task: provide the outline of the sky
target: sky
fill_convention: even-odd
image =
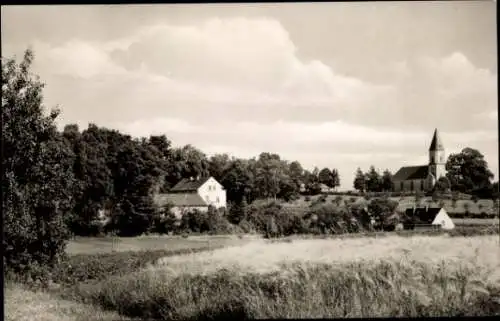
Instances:
[[[307,169],[328,167],[339,169],[342,190],[351,189],[356,167],[367,171],[371,164],[381,171],[388,169],[394,173],[402,166],[427,164],[429,147],[434,129],[438,128],[447,154],[456,153],[466,147],[476,148],[483,154],[498,180],[498,122],[496,5],[494,1],[393,2],[238,4],[189,4],[89,6],[1,6],[2,56],[21,58],[24,50],[30,46],[35,52],[34,70],[46,84],[44,93],[46,107],[60,107],[59,127],[75,122],[82,130],[92,123],[139,137],[164,134],[177,146],[191,144],[208,154],[225,153],[238,157],[256,157],[262,152],[278,153],[284,160],[298,160]]]

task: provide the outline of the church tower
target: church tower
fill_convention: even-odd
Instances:
[[[437,129],[435,129],[431,144],[429,150],[429,172],[433,174],[436,180],[437,180],[441,177],[446,175],[446,171],[445,166],[446,162],[445,157],[445,151]]]

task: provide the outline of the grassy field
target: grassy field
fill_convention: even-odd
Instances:
[[[131,238],[109,237],[78,237],[70,241],[67,247],[68,254],[85,254],[106,253],[115,252],[157,250],[165,250],[174,251],[190,249],[194,250],[201,248],[218,248],[231,245],[236,245],[245,244],[252,237],[246,236],[240,238],[234,235],[221,236],[190,236],[186,238],[181,236],[144,236]]]
[[[383,238],[336,239],[314,240],[289,240],[285,242],[272,242],[264,240],[254,240],[246,244],[207,252],[169,257],[129,275],[112,277],[95,284],[80,284],[72,295],[76,298],[111,309],[132,317],[193,320],[197,318],[220,317],[281,318],[322,317],[435,316],[482,315],[500,313],[500,269],[500,257],[491,253],[499,253],[499,236],[456,237],[436,236],[432,237],[418,236],[408,237],[388,236]]]
[[[498,235],[466,237],[432,236],[400,236],[388,234],[382,237],[304,239],[298,236],[286,239],[266,240],[256,237],[215,236],[193,237],[145,237],[115,240],[121,247],[114,254],[107,239],[76,239],[69,250],[79,260],[87,256],[95,258],[99,249],[106,255],[122,261],[115,264],[126,266],[127,251],[145,246],[149,250],[160,251],[167,248],[184,251],[191,245],[196,249],[204,249],[207,241],[220,247],[210,251],[167,256],[126,273],[105,275],[102,279],[83,281],[54,290],[50,293],[33,292],[11,284],[6,289],[6,320],[31,320],[34,314],[39,320],[83,320],[178,319],[189,320],[225,317],[248,318],[380,317],[395,316],[403,317],[481,315],[500,315],[500,245]]]
[[[4,289],[5,301],[5,311],[4,316],[7,321],[30,321],[34,320],[41,321],[82,321],[86,320],[93,321],[120,321],[133,320],[132,318],[122,316],[115,312],[105,311],[98,306],[79,303],[68,300],[64,300],[48,293],[32,291],[24,288],[18,284],[6,284]]]

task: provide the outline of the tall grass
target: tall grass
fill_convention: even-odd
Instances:
[[[194,319],[226,316],[243,318],[301,318],[388,317],[460,316],[464,315],[477,316],[500,313],[500,304],[495,303],[495,295],[499,295],[499,285],[488,283],[487,272],[477,266],[464,264],[456,265],[443,261],[435,268],[424,262],[382,260],[378,262],[358,262],[338,265],[315,263],[283,264],[280,271],[268,272],[264,274],[225,269],[206,275],[183,274],[171,279],[166,273],[144,271],[126,277],[110,279],[98,285],[80,288],[80,295],[103,307],[115,310],[122,314],[137,317],[163,319]]]
[[[407,238],[395,236],[378,239],[318,240],[299,240],[286,243],[270,243],[258,241],[245,246],[167,258],[162,262],[126,276],[115,276],[96,284],[82,284],[76,290],[77,297],[128,316],[163,319],[207,319],[224,316],[244,318],[385,317],[459,316],[464,315],[476,316],[500,314],[500,266],[497,254],[499,249],[498,238],[488,236],[469,238],[422,237]]]

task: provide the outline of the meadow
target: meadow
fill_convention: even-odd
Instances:
[[[161,244],[177,249],[134,270],[118,274],[111,273],[100,279],[83,281],[45,293],[33,292],[11,284],[6,291],[6,320],[27,320],[34,310],[52,320],[120,320],[143,319],[180,320],[209,319],[222,317],[253,318],[376,317],[398,316],[419,317],[425,316],[500,315],[500,247],[498,235],[463,237],[414,235],[405,237],[388,233],[383,236],[344,238],[305,239],[299,236],[285,239],[267,240],[256,237],[189,237],[185,238],[151,237],[120,239],[119,244],[148,244],[157,249]],[[190,244],[199,244],[209,239],[220,244],[218,249],[199,248],[199,253],[174,254],[180,249]],[[82,248],[83,240],[77,240],[68,249]],[[122,251],[108,254],[117,256],[135,252]],[[85,255],[81,251],[73,257]],[[95,239],[88,242],[96,244]]]

